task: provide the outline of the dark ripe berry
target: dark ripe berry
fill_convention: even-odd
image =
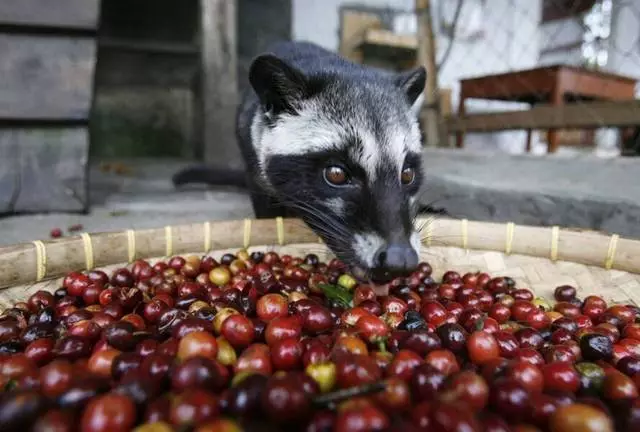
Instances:
[[[499,353],[500,357],[511,358],[515,356],[516,352],[519,348],[519,344],[517,340],[514,335],[508,332],[504,331],[499,331],[493,334],[499,348]]]
[[[577,291],[575,287],[568,285],[563,285],[557,287],[554,292],[554,296],[557,301],[562,302],[568,302],[572,300],[576,297]]]
[[[271,348],[271,361],[275,370],[293,370],[300,367],[302,360],[303,348],[301,343],[295,339],[287,339],[276,342]]]
[[[78,336],[64,336],[56,342],[54,349],[54,353],[57,357],[72,360],[76,360],[89,355],[92,347],[89,340]]]
[[[104,336],[109,345],[121,351],[128,351],[134,349],[136,342],[136,338],[134,337],[135,327],[133,324],[125,321],[119,321],[107,327],[104,331]]]
[[[480,365],[488,361],[500,357],[500,346],[499,344],[492,334],[484,331],[476,331],[470,335],[467,341],[467,352],[471,361],[476,364]]]
[[[613,371],[613,372],[606,374],[602,386],[602,393],[605,398],[611,401],[626,400],[632,400],[639,397],[638,389],[634,381],[629,377],[618,371]]]
[[[640,359],[632,356],[628,356],[619,360],[616,365],[617,369],[628,376],[632,377],[639,373],[640,373]]]
[[[230,265],[235,259],[236,261],[236,256],[230,253],[227,253],[223,255],[220,260],[220,264],[226,266]]]
[[[370,314],[375,316],[379,316],[383,313],[381,305],[376,301],[372,300],[363,300],[357,307],[361,308],[366,311]]]
[[[514,381],[531,393],[542,393],[544,386],[544,377],[540,368],[528,362],[520,361],[509,365],[506,369],[504,375],[505,377]]]
[[[572,340],[572,333],[565,329],[561,328],[559,328],[551,333],[550,342],[557,345],[560,344],[564,343],[570,340]]]
[[[72,382],[74,373],[73,366],[71,363],[65,360],[54,360],[54,361],[45,366],[40,369],[40,376],[41,390],[44,395],[51,398],[59,396],[69,388]]]
[[[89,432],[108,431],[118,432],[131,430],[135,424],[136,414],[135,404],[129,397],[113,393],[109,393],[91,400],[84,411],[81,421],[81,430]]]
[[[606,312],[616,317],[622,321],[623,326],[626,325],[631,324],[635,321],[636,315],[635,310],[631,308],[624,305],[615,305],[608,308]]]
[[[90,372],[97,376],[104,378],[109,378],[112,373],[112,366],[115,358],[119,356],[120,352],[114,349],[110,348],[98,351],[95,351],[89,359],[87,365]]]
[[[570,345],[558,345],[556,346],[550,346],[543,349],[544,356],[546,363],[560,362],[564,362],[575,363],[577,357]]]
[[[85,407],[89,401],[97,396],[101,392],[109,388],[105,383],[94,380],[88,380],[75,383],[66,391],[56,398],[56,405],[60,408],[66,410],[79,410]]]
[[[50,409],[38,418],[33,425],[32,432],[73,432],[76,428],[74,414],[74,412],[55,409]]]
[[[496,412],[502,414],[508,419],[516,420],[525,417],[528,413],[530,401],[530,393],[516,381],[507,379],[503,379],[493,384],[490,395],[490,404]]]
[[[46,322],[44,323],[38,323],[28,326],[22,334],[20,338],[21,342],[26,345],[36,340],[46,338],[50,338],[54,336],[55,328],[55,324]]]
[[[212,359],[216,358],[218,351],[218,347],[216,339],[212,334],[206,331],[194,331],[185,335],[179,342],[177,356],[180,361],[194,357],[204,357]]]
[[[323,306],[317,305],[311,305],[303,314],[303,330],[309,334],[318,334],[326,332],[332,329],[334,325],[334,320],[329,310]]]
[[[539,366],[544,365],[545,361],[543,357],[539,352],[532,348],[519,348],[514,355],[514,359],[519,360],[527,361],[535,365]]]
[[[417,366],[413,371],[410,381],[410,385],[413,398],[416,402],[432,400],[443,387],[446,380],[446,375],[431,365],[425,363]]]
[[[345,409],[340,411],[335,421],[334,431],[338,432],[352,432],[377,431],[386,430],[389,426],[389,419],[383,411],[372,405],[364,405],[364,406]]]
[[[55,344],[54,339],[48,338],[46,339],[39,339],[31,343],[25,347],[24,353],[26,357],[38,366],[42,366],[52,360],[54,356],[53,349]]]
[[[439,326],[436,330],[436,332],[440,339],[443,347],[450,350],[455,353],[462,352],[465,348],[468,335],[462,326],[458,324],[446,323]]]
[[[544,340],[538,331],[534,329],[530,328],[524,328],[515,332],[514,335],[518,342],[521,348],[529,348],[538,349],[542,347]]]
[[[177,339],[181,339],[191,333],[198,332],[206,332],[210,331],[211,327],[211,323],[205,320],[194,318],[189,317],[182,320],[174,326],[172,332],[172,336]],[[215,323],[214,328],[215,330]]]
[[[171,373],[171,382],[173,390],[179,392],[189,389],[195,388],[210,389],[220,389],[225,383],[224,378],[221,374],[220,369],[214,360],[202,357],[192,357],[177,365]]]
[[[2,425],[2,429],[7,431],[28,430],[30,426],[37,417],[47,409],[47,399],[36,391],[14,391],[12,392],[3,392],[0,396],[0,425]]]
[[[542,370],[544,377],[545,391],[549,392],[552,391],[574,393],[580,388],[580,376],[572,364],[565,362],[556,362],[542,366]]]
[[[337,383],[341,388],[346,388],[377,382],[382,376],[381,370],[377,364],[372,358],[365,355],[346,355],[341,357],[336,361]],[[406,367],[412,366],[407,363]]]
[[[561,302],[556,303],[554,307],[554,311],[556,311],[560,313],[564,316],[568,318],[575,318],[581,314],[580,307],[570,302],[561,301]]]
[[[460,314],[458,322],[464,327],[467,332],[472,332],[479,329],[482,324],[484,318],[484,314],[479,309],[475,308],[467,308]]]
[[[224,397],[224,410],[230,414],[239,417],[254,416],[258,417],[261,411],[261,396],[269,378],[259,374],[252,374],[245,378],[237,385],[230,388],[226,393]]]
[[[263,410],[274,422],[281,423],[286,423],[298,421],[306,417],[310,410],[310,401],[302,386],[300,381],[293,379],[293,377],[283,376],[282,377],[274,376],[269,379],[265,387],[261,397],[261,405]]]
[[[200,389],[194,390],[189,390],[181,394],[172,401],[169,414],[169,419],[172,424],[178,427],[196,424],[201,424],[218,416],[218,398],[213,394],[207,391]]]
[[[539,309],[535,309],[526,315],[525,323],[529,326],[535,329],[540,331],[548,328],[551,324],[551,320],[547,314],[543,311]]]
[[[128,373],[134,371],[134,372],[138,370],[143,360],[143,359],[139,354],[131,352],[124,352],[126,353],[121,353],[114,357],[112,361],[111,374],[112,378],[116,381],[118,381],[124,376]]]
[[[448,376],[460,370],[460,366],[455,356],[451,351],[447,350],[434,350],[428,354],[425,358],[425,362],[438,370],[442,373]]]
[[[526,322],[527,316],[533,311],[538,309],[532,302],[524,300],[515,300],[511,307],[511,311],[512,319],[519,322]]]
[[[385,322],[381,318],[371,315],[364,315],[357,320],[355,327],[359,336],[366,341],[373,343],[383,340],[389,335],[389,328]]]
[[[481,376],[474,372],[470,371],[463,371],[450,378],[446,384],[444,389],[439,398],[441,400],[453,403],[461,403],[476,413],[484,409],[487,404],[489,396],[489,387],[487,383]]]
[[[431,413],[430,420],[430,424],[433,425],[433,430],[452,431],[461,431],[478,432],[482,430],[481,426],[474,414],[469,411],[461,410],[460,405],[453,402],[443,402],[439,401],[434,404]]]
[[[424,357],[430,352],[441,348],[442,345],[440,340],[436,334],[423,330],[418,330],[410,333],[399,343],[399,347],[414,352],[420,356]]]
[[[235,374],[246,372],[260,373],[266,375],[271,375],[273,368],[270,353],[270,348],[266,345],[257,343],[251,345],[241,353],[234,367]]]
[[[284,317],[288,315],[288,303],[286,298],[280,294],[266,294],[259,299],[258,298],[256,309],[257,316],[263,321],[268,322],[277,317]]]
[[[552,326],[553,330],[563,329],[572,334],[578,330],[578,327],[575,321],[570,318],[562,317],[553,321]]]
[[[583,358],[588,361],[609,360],[613,355],[613,343],[608,337],[598,334],[588,334],[580,337],[580,348]]]
[[[252,343],[255,338],[255,330],[253,322],[243,315],[235,314],[229,317],[222,323],[221,334],[235,349],[243,348]]]
[[[403,380],[408,381],[411,377],[415,368],[424,362],[423,361],[422,357],[412,351],[406,350],[400,350],[394,357],[387,369],[387,375],[394,377],[397,377]]]
[[[268,345],[272,345],[278,341],[290,338],[299,338],[302,332],[302,318],[295,316],[288,316],[286,317],[277,317],[269,322],[265,330],[265,339]]]

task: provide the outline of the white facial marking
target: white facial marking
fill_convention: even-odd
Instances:
[[[415,231],[411,234],[410,239],[410,243],[413,248],[420,257],[421,247],[421,238],[420,234],[416,231]]]
[[[335,121],[326,115],[317,101],[309,100],[300,105],[297,115],[281,115],[274,128],[266,128],[260,116],[255,116],[251,128],[252,141],[256,150],[261,171],[265,172],[267,157],[275,155],[287,156],[299,155],[338,148],[345,145],[348,139],[358,139],[362,144],[362,153],[358,155],[357,163],[365,170],[369,183],[376,180],[378,166],[382,163],[392,163],[400,173],[407,151],[417,152],[421,150],[419,125],[412,112],[408,111],[406,119],[409,125],[409,131],[399,123],[390,122],[383,131],[383,137],[376,137],[363,114],[355,112],[346,118]]]
[[[354,235],[354,240],[353,249],[355,254],[361,262],[370,268],[374,268],[374,258],[376,253],[385,243],[383,239],[379,235],[372,233],[368,233],[366,234],[358,234]]]
[[[333,213],[339,216],[343,216],[344,214],[344,208],[345,204],[344,200],[340,198],[334,197],[335,198],[330,198],[324,201],[324,203],[327,207],[333,211]]]

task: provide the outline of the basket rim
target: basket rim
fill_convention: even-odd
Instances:
[[[122,263],[201,250],[205,253],[218,250],[273,245],[288,245],[321,241],[315,233],[298,218],[242,219],[207,221],[197,224],[165,226],[161,228],[88,233],[57,239],[39,240],[0,247],[0,289],[8,287],[54,279],[72,271],[80,271]],[[445,246],[548,258],[552,261],[571,261],[612,270],[640,273],[640,240],[621,237],[587,229],[533,226],[446,218],[423,217],[416,220],[424,246]],[[16,262],[23,263],[18,270]]]

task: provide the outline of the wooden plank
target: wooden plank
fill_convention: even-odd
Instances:
[[[362,51],[360,48],[364,36],[369,29],[379,28],[381,25],[381,20],[376,14],[369,12],[350,10],[343,8],[341,16],[339,51],[342,56],[354,62],[362,62],[363,58]]]
[[[166,54],[180,56],[194,56],[199,54],[200,50],[196,44],[184,43],[159,42],[147,41],[140,41],[124,38],[115,38],[107,37],[98,39],[98,44],[101,49],[106,49],[130,52],[139,53]]]
[[[29,26],[95,30],[98,26],[98,21],[100,5],[100,0],[0,0],[0,25],[20,25]]]
[[[373,45],[405,50],[415,52],[418,48],[418,39],[413,35],[403,35],[394,33],[391,31],[383,29],[377,29],[373,28],[366,31],[359,42],[359,45]]]
[[[0,115],[0,119],[43,120],[83,120],[88,118],[91,103],[96,55],[95,39],[89,38],[47,37],[24,35],[0,34]]]
[[[439,100],[438,69],[436,59],[437,48],[434,33],[430,0],[415,0],[415,8],[418,18],[418,63],[424,66],[426,70],[426,84],[423,92],[424,96],[424,102],[425,114],[422,122],[425,130],[425,145],[429,147],[449,147],[447,134],[443,127],[443,118],[439,110]]]
[[[201,0],[201,44],[202,48],[201,61],[201,87],[202,119],[204,158],[205,162],[214,165],[242,167],[243,163],[235,138],[235,116],[239,98],[237,72],[236,28],[236,0]]]
[[[470,132],[487,132],[507,130],[532,129],[579,128],[620,127],[640,125],[640,100],[622,102],[596,102],[567,104],[557,107],[549,105],[542,105],[536,106],[529,110],[470,114],[461,117],[453,116],[446,119],[446,125],[449,133],[465,131]]]
[[[0,169],[0,213],[12,213],[85,211],[87,207],[87,179],[86,174],[88,154],[88,129],[84,127],[62,128],[53,127],[49,128],[4,128],[0,130]]]
[[[98,87],[109,86],[121,86],[176,87],[190,87],[194,84],[200,64],[200,56],[176,56],[163,53],[151,53],[145,52],[135,53],[130,51],[112,50],[104,50],[100,49],[100,66],[96,71],[96,82]]]

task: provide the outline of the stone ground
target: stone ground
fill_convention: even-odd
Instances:
[[[439,208],[445,208],[453,217],[534,225],[556,225],[595,229],[632,237],[640,237],[640,159],[628,158],[605,159],[592,156],[518,156],[496,153],[491,154],[449,150],[427,150],[424,155],[427,177],[423,201]],[[95,232],[146,228],[193,222],[253,217],[249,196],[243,190],[194,188],[175,190],[170,181],[171,176],[186,163],[172,160],[138,160],[127,164],[133,173],[125,176],[102,172],[97,166],[91,169],[91,185],[92,209],[88,215],[68,214],[20,215],[0,219],[0,245],[48,238],[51,228],[63,228],[82,223],[84,231]]]

